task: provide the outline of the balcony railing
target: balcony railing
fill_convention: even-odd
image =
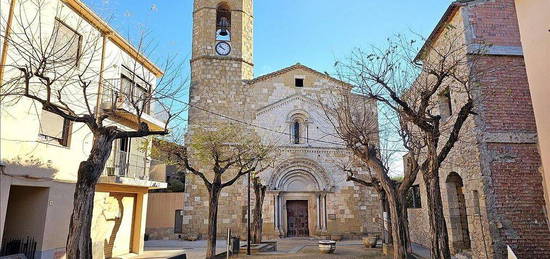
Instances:
[[[150,114],[151,98],[148,98],[149,93],[144,89],[135,85],[126,85],[126,89],[123,89],[122,84],[122,79],[106,79],[104,82],[101,101],[102,108],[107,109],[118,109],[125,110],[129,112],[135,113],[139,110],[146,114]]]
[[[166,182],[166,168],[163,162],[149,159],[139,154],[132,154],[122,151],[116,151],[111,153],[106,165],[103,175],[108,176],[113,176],[160,182]]]
[[[156,98],[150,98],[150,93],[144,89],[134,84],[130,84],[126,82],[124,87],[122,87],[122,79],[106,79],[102,90],[100,106],[103,110],[113,111],[129,121],[136,122],[138,118],[138,111],[139,111],[141,121],[147,123],[152,130],[164,130],[166,122],[168,118],[168,113],[162,110],[163,105]]]
[[[121,151],[117,151],[112,153],[107,163],[104,175],[111,176],[116,176],[125,177],[144,180],[149,180],[148,166],[150,161],[146,157],[135,154],[130,154],[127,152]]]

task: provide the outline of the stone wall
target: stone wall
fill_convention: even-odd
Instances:
[[[539,169],[541,163],[536,144],[536,129],[527,80],[519,39],[519,33],[513,0],[472,1],[456,6],[461,9],[453,15],[463,16],[466,40],[471,43],[482,43],[491,44],[485,57],[476,57],[479,66],[472,73],[477,74],[481,71],[492,71],[482,77],[481,90],[476,97],[476,115],[465,124],[461,133],[460,141],[442,165],[440,172],[441,191],[452,253],[460,251],[462,246],[460,233],[463,226],[457,221],[456,198],[456,186],[449,182],[449,176],[455,172],[464,183],[462,190],[464,196],[472,254],[474,258],[505,258],[507,244],[521,258],[544,258],[550,256],[550,232],[545,219],[542,180]],[[426,230],[429,226],[425,206],[426,193],[420,177],[417,181],[421,186],[423,209],[409,209],[412,241],[429,246]],[[460,103],[461,97],[456,95],[452,98]]]

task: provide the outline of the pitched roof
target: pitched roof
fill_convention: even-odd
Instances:
[[[84,3],[80,0],[62,0],[62,2],[66,4],[73,10],[87,21],[89,22],[98,29],[115,44],[140,63],[152,72],[158,77],[162,76],[164,72],[124,38],[106,22],[94,12]]]
[[[452,18],[456,13],[460,7],[473,0],[458,0],[451,3],[427,39],[415,58],[415,60],[422,60],[423,56],[427,50],[434,41]]]
[[[296,63],[296,64],[276,71],[257,77],[251,80],[246,80],[245,82],[249,84],[254,84],[258,82],[270,79],[286,73],[297,69],[302,69],[307,71],[318,75],[321,77],[339,84],[345,85],[349,87],[353,87],[354,86],[350,84],[343,81],[330,76],[326,73],[322,73],[318,71],[306,66],[299,63]]]

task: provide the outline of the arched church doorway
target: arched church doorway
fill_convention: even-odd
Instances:
[[[273,214],[275,229],[280,237],[306,237],[318,232],[327,231],[327,195],[332,192],[334,184],[331,179],[322,167],[314,161],[303,158],[297,158],[284,161],[278,166],[268,182],[268,193],[273,194],[274,204],[274,209]]]
[[[462,179],[456,172],[451,172],[448,176],[446,180],[447,193],[448,197],[449,215],[449,221],[451,229],[451,241],[454,252],[458,252],[462,250],[467,250],[471,248],[471,243],[469,233],[467,213],[464,192],[464,187]]]

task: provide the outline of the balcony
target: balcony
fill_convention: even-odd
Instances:
[[[143,105],[139,102],[150,101],[149,98],[145,98],[149,93],[145,88],[133,83],[127,79],[107,79],[104,83],[101,95],[100,108],[104,111],[115,112],[114,120],[128,127],[137,128],[138,124],[138,113],[134,105],[136,104],[140,107],[144,107],[141,116],[141,121],[147,123],[151,131],[161,131],[165,129],[165,124],[166,120],[161,117],[166,117],[164,112],[154,112],[155,108],[159,106],[156,102]]]
[[[141,187],[147,187],[152,189],[165,188],[167,187],[165,166],[161,162],[149,159],[141,154],[132,154],[131,152],[119,151],[113,151],[106,164],[104,172],[100,178],[99,183],[110,184],[127,185]]]

